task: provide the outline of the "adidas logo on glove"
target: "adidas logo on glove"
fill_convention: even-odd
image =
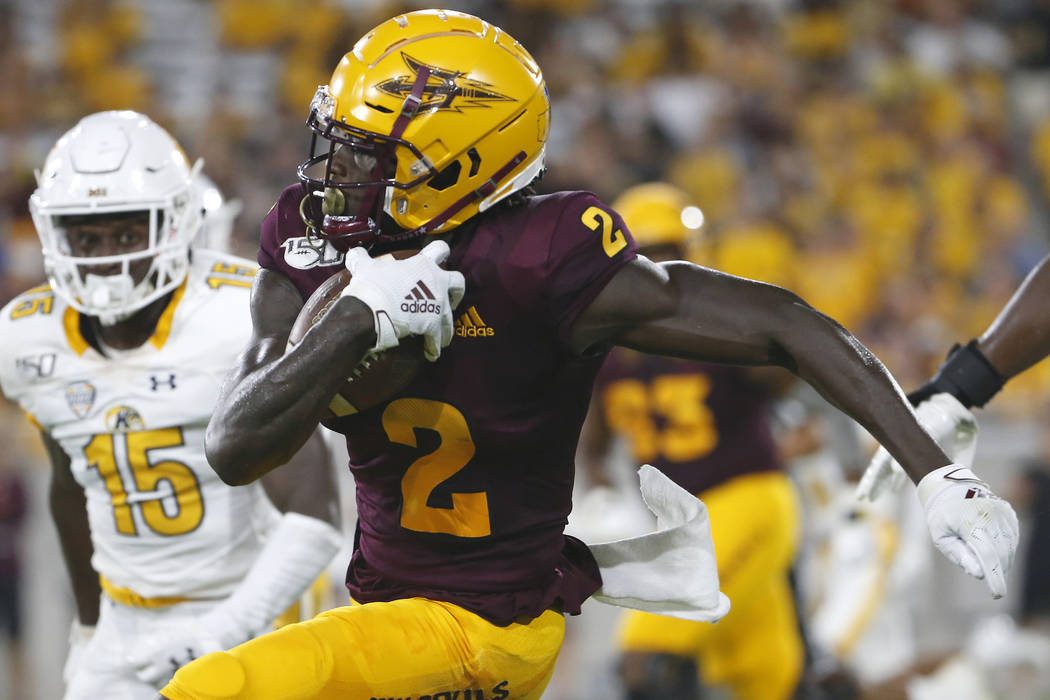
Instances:
[[[440,304],[434,302],[436,298],[422,280],[419,279],[409,294],[404,297],[405,301],[401,305],[401,310],[405,312],[432,313],[441,313],[441,308]]]

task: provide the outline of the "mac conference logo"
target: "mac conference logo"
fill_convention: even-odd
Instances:
[[[97,390],[89,381],[75,381],[65,387],[65,395],[67,403],[70,408],[78,418],[84,418],[88,413],[93,405],[97,395]]]
[[[460,71],[451,70],[425,64],[403,52],[400,55],[413,75],[401,75],[377,84],[376,89],[393,96],[403,99],[410,94],[418,72],[424,65],[431,71],[424,88],[419,111],[445,109],[459,112],[465,108],[488,108],[492,102],[517,101],[510,97],[495,91],[490,83],[472,78]]]

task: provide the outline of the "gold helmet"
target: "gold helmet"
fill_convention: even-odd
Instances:
[[[311,158],[299,166],[299,176],[310,192],[303,206],[306,223],[342,248],[376,241],[384,214],[400,228],[397,238],[449,230],[529,184],[542,170],[549,125],[549,99],[539,65],[521,45],[502,30],[472,15],[446,10],[423,10],[394,17],[368,32],[338,64],[328,85],[319,87],[312,102],[308,125],[314,132]]]
[[[691,203],[689,196],[683,191],[669,184],[661,182],[651,182],[634,186],[624,191],[611,205],[621,216],[640,248],[658,245],[674,245],[684,249],[695,231],[702,226],[704,218],[700,209]]]

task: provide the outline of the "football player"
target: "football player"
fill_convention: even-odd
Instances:
[[[203,221],[192,169],[180,147],[165,130],[141,114],[125,111],[90,114],[59,139],[46,160],[29,207],[42,244],[48,283],[14,298],[0,313],[0,386],[38,425],[53,468],[49,502],[75,595],[77,619],[66,677],[68,699],[149,698],[185,661],[207,652],[234,646],[263,631],[321,575],[340,545],[332,470],[318,438],[311,439],[295,466],[273,472],[258,483],[234,489],[224,484],[206,462],[203,435],[223,377],[251,333],[246,317],[254,263],[188,245]]]
[[[551,109],[540,68],[524,48],[502,30],[476,17],[444,9],[399,14],[370,31],[347,53],[314,98],[308,123],[321,149],[299,168],[301,181],[285,190],[264,222],[252,303],[254,337],[225,383],[205,440],[211,464],[230,483],[248,483],[284,463],[320,422],[346,435],[356,485],[359,522],[346,582],[354,603],[183,666],[161,692],[165,698],[540,698],[564,639],[565,621],[604,582],[589,547],[562,533],[571,504],[576,445],[595,377],[607,349],[613,345],[696,360],[786,367],[806,380],[890,448],[925,492],[949,547],[988,547],[988,576],[1005,573],[1017,542],[1013,509],[950,460],[917,422],[901,391],[880,362],[845,330],[785,289],[733,277],[683,262],[655,263],[637,254],[635,242],[618,214],[590,193],[571,191],[533,197],[527,187],[542,171]],[[367,353],[391,347],[408,335],[422,335],[429,363],[397,394],[361,413],[330,401]],[[345,265],[354,276],[331,308],[289,352],[286,340],[305,298]],[[998,538],[993,544],[975,541],[965,493],[977,489]],[[421,253],[401,260],[380,255],[393,248],[421,247]],[[322,250],[305,262],[293,252],[306,244]],[[653,569],[646,574],[655,586],[667,575]]]
[[[800,677],[804,656],[789,574],[799,532],[798,506],[793,484],[782,468],[770,427],[770,400],[788,386],[776,370],[716,365],[613,348],[599,375],[581,441],[582,468],[598,483],[615,436],[625,440],[637,464],[651,463],[705,503],[711,518],[721,588],[733,601],[730,612],[717,626],[632,610],[623,618],[619,638],[621,679],[631,700],[701,697],[698,669],[706,685],[728,685],[740,700],[782,700],[791,696]],[[626,190],[611,206],[622,216],[642,254],[654,262],[685,259],[688,239],[702,223],[702,214],[685,193],[666,183],[645,183]]]

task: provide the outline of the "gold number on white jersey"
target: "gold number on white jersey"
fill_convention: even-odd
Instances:
[[[110,495],[116,528],[119,533],[133,536],[138,534],[134,511],[137,507],[146,525],[157,534],[171,536],[184,534],[197,528],[203,519],[203,505],[199,481],[191,468],[180,462],[172,460],[150,461],[151,450],[182,446],[184,442],[180,428],[163,429],[120,433],[104,433],[95,435],[84,449],[89,469],[97,469]],[[162,501],[173,498],[177,508],[172,515],[165,511]],[[130,475],[132,483],[125,483],[125,473]]]
[[[252,286],[252,281],[257,271],[253,268],[240,265],[217,262],[211,269],[211,273],[217,273],[207,277],[206,282],[213,290],[225,285],[248,288]]]

